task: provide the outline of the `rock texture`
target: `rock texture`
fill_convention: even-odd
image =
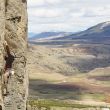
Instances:
[[[3,52],[3,44],[2,46],[4,37],[5,29],[5,11],[4,0],[0,0],[0,75],[2,74],[4,65]],[[2,90],[0,90],[0,107],[2,106],[3,109],[3,101],[2,94]],[[0,88],[2,88],[2,77],[0,76]],[[2,109],[0,109],[0,110],[1,110]]]
[[[6,110],[26,110],[26,102],[28,94],[28,76],[26,72],[26,56],[27,42],[26,38],[27,34],[27,19],[26,0],[0,0],[0,71],[2,77],[4,67],[5,62],[3,56],[3,55],[5,52],[3,45],[3,41],[7,41],[8,44],[11,52],[15,54],[16,57],[13,64],[13,68],[15,72],[15,76],[14,74],[9,80],[8,87],[9,94],[7,96],[3,96],[2,93],[2,78],[1,76],[1,85],[0,83],[1,88],[0,95],[1,95],[0,99],[0,104],[1,104],[3,108],[1,109]]]

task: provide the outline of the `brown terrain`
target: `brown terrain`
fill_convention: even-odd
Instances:
[[[109,96],[110,98],[110,58],[109,53],[110,55],[110,49],[109,45],[97,44],[78,44],[58,45],[44,45],[46,46],[30,44],[28,50],[28,64],[27,68],[29,73],[30,81],[30,97],[37,98],[46,99],[50,99],[73,100],[85,102],[91,103],[90,102],[94,103],[103,102],[109,103],[110,101]]]

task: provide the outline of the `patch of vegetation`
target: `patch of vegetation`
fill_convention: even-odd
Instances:
[[[92,99],[96,101],[102,101],[102,103],[105,99],[105,95],[100,93],[83,93],[85,94],[82,93],[80,97],[81,97],[83,100],[85,96],[87,99],[87,97]]]
[[[28,100],[28,104],[32,107],[36,107],[35,106],[39,108],[46,107],[44,108],[57,107],[66,107],[69,108],[67,107],[76,108],[96,108],[96,106],[88,105],[78,104],[74,103],[74,104],[60,100],[48,100],[42,99],[34,100],[30,99],[32,100]],[[100,106],[100,108],[103,108],[105,106]]]

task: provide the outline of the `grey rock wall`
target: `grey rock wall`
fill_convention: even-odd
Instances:
[[[9,93],[7,96],[3,96],[2,93],[2,79],[0,76],[0,89],[1,87],[0,94],[0,103],[3,107],[3,110],[26,110],[26,102],[28,94],[28,75],[26,72],[26,60],[27,42],[27,5],[26,0],[0,0],[0,72],[2,76],[5,62],[3,56],[3,55],[5,52],[3,45],[3,42],[6,40],[9,46],[11,52],[15,54],[16,57],[13,63],[13,68],[15,72],[15,75],[11,76],[10,80],[9,78],[8,89]]]
[[[3,55],[4,51],[3,52],[4,48],[3,50],[3,44],[2,46],[4,37],[5,29],[5,9],[4,0],[0,0],[0,106],[2,106],[3,109],[3,103],[2,90],[2,79],[1,75],[3,71],[4,63]],[[2,107],[0,107],[0,108],[1,108]]]

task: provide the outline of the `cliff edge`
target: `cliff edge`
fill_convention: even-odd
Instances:
[[[26,104],[28,93],[28,75],[26,72],[26,60],[27,42],[27,37],[26,39],[27,33],[27,1],[25,0],[0,0],[0,76],[1,74],[0,81],[0,89],[1,87],[0,94],[0,110],[26,110]],[[3,86],[4,81],[3,76],[5,70],[4,69],[5,64],[6,66],[6,62],[4,58],[5,54],[6,54],[3,43],[6,41],[7,43],[11,53],[13,53],[15,58],[14,59],[12,66],[12,70],[13,69],[15,74],[10,76],[9,79],[7,86],[8,92],[7,96],[6,94],[5,96],[3,92],[4,84]]]

